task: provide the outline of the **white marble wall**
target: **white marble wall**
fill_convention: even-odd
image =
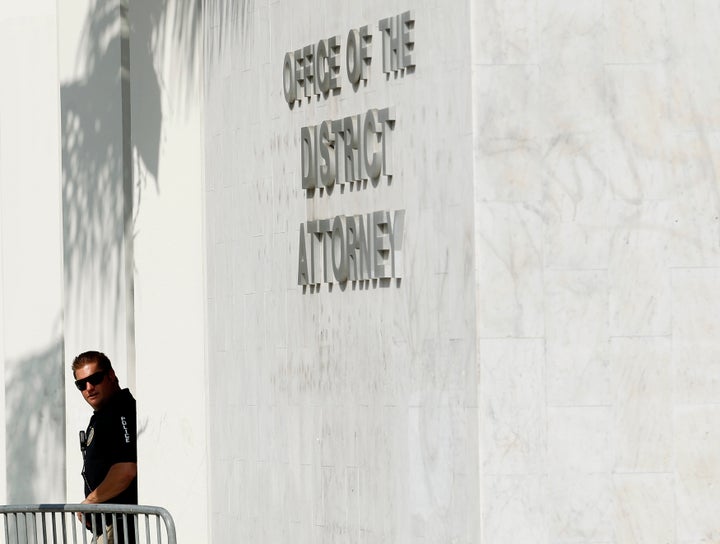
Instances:
[[[720,11],[716,2],[647,0],[527,1],[473,3],[473,70],[479,385],[483,541],[490,543],[702,543],[720,539],[718,476],[718,342],[717,325],[720,253],[718,186],[718,34]]]
[[[62,501],[65,496],[64,457],[56,454],[64,448],[62,323],[61,180],[59,144],[59,100],[57,54],[57,6],[53,0],[28,3],[4,2],[0,5],[0,65],[2,72],[0,91],[0,374],[4,382],[0,392],[0,414],[4,422],[0,430],[0,501],[17,503]]]

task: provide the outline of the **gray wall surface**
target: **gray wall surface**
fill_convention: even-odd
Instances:
[[[205,106],[210,410],[212,537],[269,542],[407,542],[413,540],[473,542],[479,537],[477,372],[475,334],[472,118],[469,5],[456,4],[451,10],[442,2],[421,2],[414,7],[414,68],[383,74],[381,19],[400,15],[408,8],[397,2],[322,4],[305,1],[247,5],[240,15],[240,35],[228,38],[224,19],[208,1],[207,73]],[[298,286],[300,226],[312,221],[383,211],[405,210],[402,277],[330,283],[322,277],[316,285]],[[387,147],[392,163],[392,177],[308,191],[302,189],[301,127],[394,107],[395,121]],[[284,54],[336,35],[341,36],[341,89],[290,107],[283,93]],[[366,25],[372,38],[367,80],[354,88],[347,75],[348,32]]]

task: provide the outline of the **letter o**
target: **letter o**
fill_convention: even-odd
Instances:
[[[333,272],[336,280],[341,283],[347,281],[348,277],[347,247],[345,241],[345,216],[336,216],[333,221],[332,232],[332,251],[331,249]]]
[[[290,106],[296,99],[296,90],[294,70],[294,64],[295,62],[293,53],[289,52],[285,55],[283,66],[283,90],[285,99]]]

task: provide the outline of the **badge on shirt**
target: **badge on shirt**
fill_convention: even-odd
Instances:
[[[91,443],[94,437],[94,427],[90,427],[86,441],[86,446],[89,446]]]

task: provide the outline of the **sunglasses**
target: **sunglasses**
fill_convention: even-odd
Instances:
[[[94,386],[98,385],[103,381],[105,377],[106,371],[102,370],[85,377],[86,378],[76,380],[75,383],[76,387],[81,391],[84,391],[88,382]]]

